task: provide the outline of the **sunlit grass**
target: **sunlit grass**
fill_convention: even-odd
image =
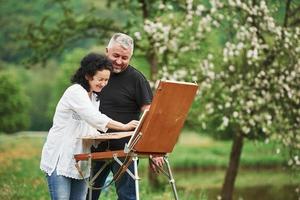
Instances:
[[[0,187],[1,192],[0,195],[0,199],[44,199],[48,199],[48,192],[46,187],[46,183],[42,173],[39,169],[39,162],[40,158],[41,148],[44,138],[38,137],[26,137],[12,136],[0,135],[0,163],[1,161],[0,170],[0,178],[1,176]]]
[[[231,142],[216,141],[208,137],[189,132],[184,132],[178,142],[173,152],[169,157],[175,176],[179,194],[182,199],[199,200],[212,199],[220,189],[223,182],[226,167],[231,146]],[[11,136],[5,135],[0,135],[0,199],[49,199],[49,195],[45,178],[39,167],[41,149],[45,139],[45,134],[32,134],[25,133]],[[283,153],[275,154],[276,145],[270,144],[246,142],[242,156],[241,168],[238,175],[236,183],[236,189],[242,193],[248,190],[256,190],[252,187],[267,188],[273,193],[274,183],[280,190],[287,185],[299,185],[300,177],[290,173],[284,166],[284,158]],[[165,177],[160,176],[161,187],[157,191],[149,186],[147,176],[147,159],[141,159],[139,169],[141,178],[140,185],[140,195],[143,200],[164,200],[173,198],[171,188]],[[109,200],[117,199],[113,186],[111,187],[105,199]]]
[[[200,135],[194,132],[185,131],[181,135],[178,142],[170,156],[170,160],[173,165],[177,168],[210,168],[208,169],[217,168],[227,168],[232,142],[230,141],[216,141],[209,137],[204,135]],[[263,168],[278,166],[284,166],[286,163],[286,159],[285,157],[286,151],[282,150],[280,154],[276,154],[277,145],[273,143],[255,142],[246,140],[243,149],[241,157],[241,161],[240,165],[242,168],[253,167],[265,167]]]

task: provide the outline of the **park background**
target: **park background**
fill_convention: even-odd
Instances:
[[[45,178],[39,167],[41,149],[51,122],[56,104],[69,82],[70,77],[79,64],[82,57],[90,52],[104,53],[106,44],[114,32],[125,32],[132,36],[136,42],[134,54],[131,64],[144,73],[154,89],[157,79],[197,82],[200,87],[177,145],[170,156],[170,160],[181,199],[268,199],[300,199],[299,155],[300,143],[300,43],[300,4],[299,0],[266,1],[248,0],[244,1],[236,0],[221,1],[217,0],[156,0],[109,1],[75,0],[11,0],[0,2],[1,27],[0,36],[1,53],[0,62],[0,199],[49,199]],[[141,199],[173,199],[171,189],[165,179],[149,173],[147,160],[141,160],[139,169],[141,173]],[[113,187],[106,194],[105,199],[116,199]]]

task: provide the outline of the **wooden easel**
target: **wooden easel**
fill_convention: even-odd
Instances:
[[[198,85],[192,83],[168,81],[161,81],[158,86],[149,111],[143,113],[139,125],[133,133],[128,144],[126,144],[124,150],[118,151],[98,152],[87,154],[80,154],[74,155],[76,162],[87,160],[90,162],[93,160],[114,160],[120,164],[120,173],[116,176],[121,176],[125,171],[135,180],[136,192],[136,199],[139,200],[139,179],[137,165],[137,161],[139,157],[164,156],[165,163],[167,171],[162,168],[159,168],[168,178],[173,190],[174,198],[178,200],[178,196],[175,183],[169,163],[167,154],[171,153],[178,139],[181,130],[183,126],[189,110],[198,89]],[[112,139],[112,135],[108,134],[109,135],[103,135],[98,138],[82,138],[85,139]],[[132,161],[134,162],[134,175],[127,168]],[[91,184],[96,177],[90,177],[90,184]],[[122,133],[113,133],[118,136],[122,138]],[[127,159],[122,163],[119,158],[125,158]],[[90,195],[91,193],[92,186],[90,185]]]

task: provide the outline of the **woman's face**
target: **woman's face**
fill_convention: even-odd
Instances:
[[[106,86],[108,82],[110,75],[110,71],[105,69],[101,71],[97,71],[95,75],[93,77],[89,78],[88,79],[90,87],[90,91],[96,92],[100,92],[104,86]]]

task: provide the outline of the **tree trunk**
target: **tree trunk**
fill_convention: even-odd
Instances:
[[[157,57],[155,53],[150,51],[150,52],[147,53],[147,60],[150,65],[150,77],[151,81],[155,81],[157,77],[158,67]],[[159,185],[158,175],[154,172],[151,169],[150,165],[150,161],[149,160],[148,173],[148,178],[150,186],[156,189],[159,188],[160,184]]]
[[[158,62],[157,57],[155,53],[154,42],[152,41],[150,36],[148,36],[148,41],[150,41],[150,47],[146,54],[146,58],[147,60],[150,65],[150,77],[151,81],[156,81],[156,77],[158,70]],[[148,19],[149,17],[149,13],[151,13],[151,7],[149,7],[149,4],[150,2],[146,0],[139,0],[140,5],[142,10],[143,19],[144,21]]]
[[[152,81],[156,80],[158,71],[158,61],[157,57],[155,53],[151,51],[152,52],[148,52],[147,55],[147,60],[150,65],[150,77],[151,81]]]
[[[234,187],[236,176],[237,176],[240,159],[241,154],[243,146],[243,136],[241,133],[237,133],[234,139],[232,146],[230,157],[229,165],[227,169],[225,179],[223,185],[221,194],[222,200],[232,200]]]

